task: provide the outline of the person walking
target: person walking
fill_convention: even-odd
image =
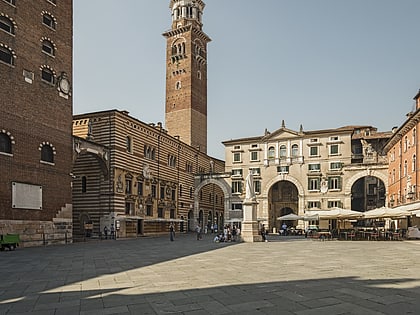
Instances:
[[[170,241],[174,241],[175,235],[175,228],[172,222],[169,227],[170,233]]]
[[[196,227],[196,232],[197,240],[200,240],[201,238],[201,227],[198,223]]]
[[[260,233],[262,237],[263,242],[267,242],[266,235],[265,225],[263,224],[261,228],[261,233]]]

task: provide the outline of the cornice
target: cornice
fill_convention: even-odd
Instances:
[[[420,121],[420,109],[419,109],[414,113],[404,122],[402,126],[395,131],[393,135],[388,141],[384,147],[384,151],[387,152],[399,142],[408,132],[416,126],[417,126]]]

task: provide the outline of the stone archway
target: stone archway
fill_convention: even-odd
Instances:
[[[298,189],[295,184],[289,181],[285,180],[281,180],[276,183],[270,187],[268,194],[268,227],[271,231],[274,227],[278,231],[283,223],[286,223],[286,225],[291,225],[296,226],[297,222],[291,221],[283,221],[277,220],[277,218],[284,215],[293,213],[298,215],[299,211],[299,193]]]
[[[199,203],[208,196],[202,196],[202,190],[204,190],[206,186],[211,185],[217,186],[220,193],[217,197],[223,197],[223,204],[217,203],[217,208],[213,208],[205,210],[203,213],[201,224],[206,224],[209,220],[218,222],[211,222],[217,224],[219,228],[222,228],[221,224],[228,218],[229,211],[228,211],[231,207],[231,187],[224,179],[220,174],[213,174],[211,175],[206,175],[196,176],[195,180],[196,182],[194,193],[194,217],[196,220],[200,220],[200,210],[202,211],[203,206]],[[216,197],[214,191],[211,192],[212,198]],[[214,218],[209,217],[211,214]]]

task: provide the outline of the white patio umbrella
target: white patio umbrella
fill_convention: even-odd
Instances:
[[[310,216],[314,216],[318,215],[319,219],[324,219],[326,220],[331,219],[355,219],[360,218],[362,217],[362,213],[360,212],[348,209],[337,208],[333,208],[330,210],[316,210],[306,211],[306,215]]]
[[[277,220],[291,221],[298,220],[302,220],[304,217],[294,214],[295,213],[291,213],[289,214],[278,217],[277,216]]]
[[[412,212],[402,209],[395,208],[381,207],[382,208],[378,208],[371,210],[367,211],[363,213],[363,217],[364,219],[383,218],[389,218],[398,217],[409,216],[413,213]]]

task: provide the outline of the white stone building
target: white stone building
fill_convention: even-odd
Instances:
[[[302,215],[308,210],[319,209],[326,210],[336,207],[364,211],[385,205],[387,174],[387,161],[382,149],[391,132],[377,132],[376,128],[369,126],[350,126],[333,129],[306,131],[301,127],[298,132],[286,128],[283,121],[282,127],[271,133],[267,131],[261,136],[224,141],[225,151],[226,172],[231,172],[230,183],[232,190],[232,208],[227,213],[230,218],[241,217],[243,200],[245,196],[244,183],[249,172],[253,172],[255,190],[258,203],[257,215],[259,221],[271,231],[278,230],[282,222],[276,219],[280,216],[291,213]],[[318,223],[324,228],[335,228],[337,223],[333,220]],[[291,221],[288,225],[303,227],[304,221]]]

